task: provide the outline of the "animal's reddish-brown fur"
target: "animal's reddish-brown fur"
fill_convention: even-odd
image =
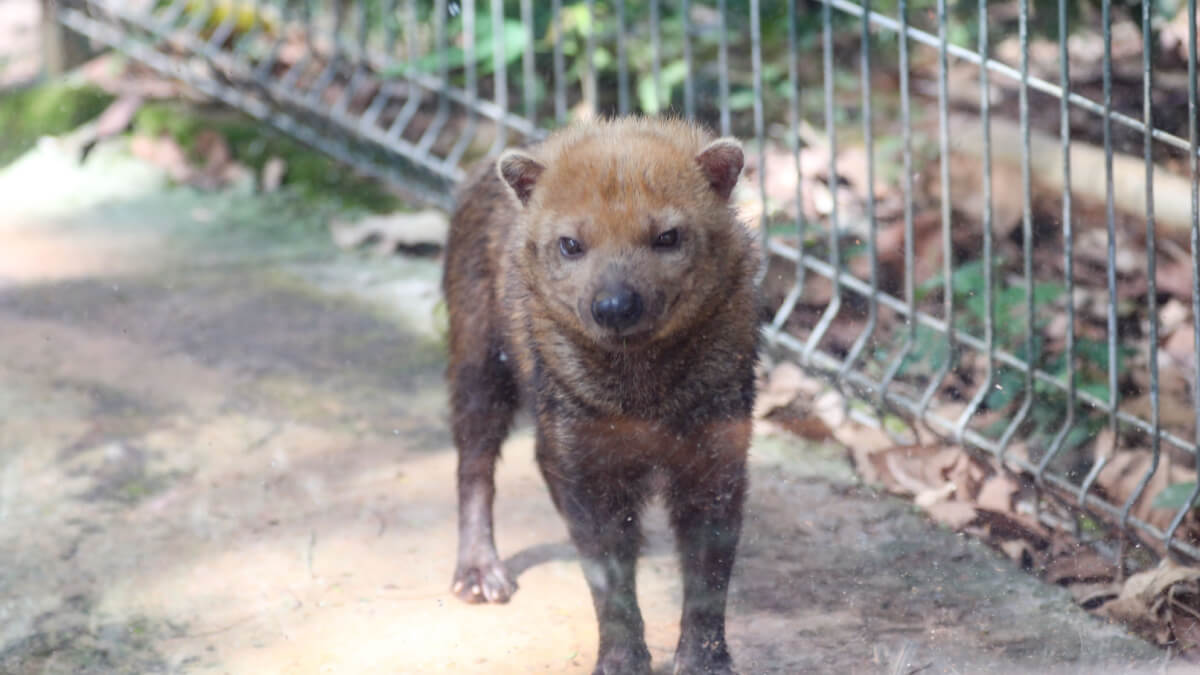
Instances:
[[[656,485],[662,485],[681,553],[685,597],[676,672],[731,672],[724,636],[725,598],[740,526],[758,336],[754,274],[759,256],[749,231],[735,218],[727,200],[744,162],[740,146],[728,139],[715,140],[700,127],[678,120],[623,118],[574,126],[523,152],[509,152],[473,172],[460,192],[447,248],[444,287],[450,312],[450,379],[455,440],[459,450],[460,545],[453,590],[469,602],[505,602],[516,588],[496,553],[492,531],[493,469],[519,400],[525,401],[536,418],[538,464],[576,544],[595,603],[601,634],[596,672],[648,672],[649,662],[634,590],[639,510]]]

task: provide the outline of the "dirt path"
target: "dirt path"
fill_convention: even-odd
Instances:
[[[508,443],[499,476],[498,541],[522,588],[507,606],[465,606],[447,593],[454,552],[453,451],[446,428],[441,348],[427,321],[436,298],[437,267],[432,261],[365,261],[333,254],[319,238],[300,247],[222,226],[258,197],[228,200],[160,188],[107,204],[100,198],[73,210],[3,214],[0,231],[0,672],[10,673],[464,673],[587,672],[594,656],[595,630],[590,601],[566,534],[533,467],[530,434],[523,430]],[[1160,652],[1078,611],[1064,591],[1042,585],[981,546],[928,524],[907,505],[856,485],[838,451],[762,436],[756,440],[747,526],[733,583],[729,631],[736,661],[743,673],[892,673],[1159,672]],[[639,570],[639,590],[657,672],[669,672],[681,590],[663,515],[655,510]],[[255,219],[285,217],[264,208]]]

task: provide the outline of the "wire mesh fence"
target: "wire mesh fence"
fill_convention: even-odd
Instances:
[[[449,207],[464,166],[508,146],[535,141],[548,129],[597,114],[679,113],[746,140],[752,155],[740,202],[763,233],[769,257],[762,284],[772,312],[765,333],[774,352],[827,375],[856,399],[851,416],[889,430],[902,442],[929,442],[930,435],[968,446],[1025,477],[1034,495],[1025,505],[1041,522],[1070,531],[1125,560],[1134,551],[1200,558],[1200,531],[1194,521],[1200,339],[1196,108],[1196,1],[1186,2],[1173,58],[1164,64],[1164,18],[1155,3],[1140,3],[1129,18],[1108,0],[1032,7],[1027,0],[1000,3],[872,2],[640,1],[259,0],[77,0],[60,8],[62,23],[375,176],[405,187],[413,198]],[[1135,476],[1123,492],[1101,478],[1113,470]],[[1094,30],[1099,42],[1081,39],[1080,29]]]

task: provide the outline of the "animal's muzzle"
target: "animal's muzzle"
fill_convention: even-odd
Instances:
[[[625,284],[619,283],[601,288],[594,296],[591,308],[593,317],[600,326],[616,331],[628,328],[636,324],[642,316],[644,309],[644,304],[641,296],[637,291]]]

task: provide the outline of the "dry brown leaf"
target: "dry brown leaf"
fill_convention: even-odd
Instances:
[[[279,188],[282,183],[287,171],[287,164],[285,160],[276,156],[271,156],[264,164],[261,173],[260,184],[262,192],[267,193],[273,192]]]
[[[765,190],[768,201],[792,218],[796,216],[796,190],[799,177],[795,160],[790,149],[769,142],[763,149],[763,161],[765,168]],[[747,156],[746,167],[752,171],[746,173],[745,178],[751,178],[754,185],[754,192],[758,193],[758,185],[760,178],[756,175],[758,159],[755,155]]]
[[[197,134],[195,141],[195,150],[202,160],[203,165],[200,171],[193,174],[190,184],[201,189],[214,190],[242,181],[251,175],[249,168],[235,160],[231,148],[223,135],[213,130],[204,130]]]
[[[954,493],[957,488],[955,483],[946,479],[947,472],[957,461],[962,451],[954,447],[930,446],[899,446],[891,445],[873,450],[851,445],[852,455],[859,470],[866,480],[881,484],[891,492],[904,495],[927,495],[921,499],[928,503],[938,501],[935,497],[944,491],[944,497]]]
[[[958,501],[940,501],[926,506],[926,510],[933,519],[956,531],[960,530],[975,521],[978,515],[976,509],[969,504]]]
[[[837,164],[838,178],[849,184],[858,198],[865,200],[868,195],[868,189],[872,187],[877,199],[885,196],[888,191],[888,184],[880,179],[878,170],[876,172],[874,186],[868,186],[867,182],[869,157],[864,146],[855,145],[843,149],[839,152]]]
[[[831,437],[832,432],[819,417],[794,412],[790,409],[784,409],[773,414],[766,420],[799,437],[811,440],[826,440]]]
[[[754,415],[803,438],[822,440],[830,438],[831,430],[821,416],[813,413],[813,397],[828,387],[825,383],[806,373],[797,365],[787,360],[776,365],[761,381],[760,392],[756,399]]]
[[[809,306],[818,307],[823,307],[831,301],[833,294],[833,285],[831,280],[823,276],[810,274],[806,277],[803,290],[802,301]]]
[[[886,486],[883,477],[888,474],[884,460],[883,455],[894,447],[894,443],[890,443],[883,447],[871,448],[856,444],[850,444],[843,441],[840,429],[835,429],[835,438],[849,449],[852,461],[856,469],[866,483]]]
[[[1183,610],[1180,603],[1175,606],[1178,610],[1173,616],[1173,630],[1176,643],[1182,656],[1194,662],[1200,655],[1200,619],[1189,611]],[[1188,605],[1193,606],[1194,602]]]
[[[1159,412],[1160,424],[1167,429],[1175,430],[1185,436],[1190,436],[1195,423],[1195,412],[1192,401],[1192,387],[1191,378],[1194,373],[1194,369],[1165,367],[1164,359],[1160,358],[1159,379]],[[1151,419],[1151,407],[1148,395],[1144,403],[1145,419]],[[1138,404],[1132,404],[1129,410],[1134,412],[1139,410]]]
[[[850,186],[839,184],[834,191],[825,180],[815,180],[805,184],[807,194],[812,194],[812,209],[816,215],[822,218],[832,215],[834,204],[834,193],[837,197],[838,222],[840,231],[861,234],[866,234],[861,222],[864,216],[864,207],[862,201]]]
[[[1093,446],[1093,456],[1096,461],[1111,458],[1115,451],[1116,437],[1111,428],[1106,426],[1098,434]]]
[[[940,273],[942,243],[941,236],[941,223],[940,214],[931,209],[914,216],[914,274],[916,279],[929,279]]]
[[[1019,491],[1019,484],[1006,473],[998,473],[985,480],[976,497],[976,502],[982,507],[995,511],[1008,512],[1013,510],[1014,498]]]
[[[807,383],[809,378],[798,365],[789,361],[782,361],[772,369],[766,378],[766,383],[759,389],[754,408],[754,416],[758,418],[764,418],[779,408],[785,408],[803,394],[814,394]]]
[[[1145,249],[1132,243],[1128,234],[1122,229],[1116,229],[1115,267],[1119,275],[1133,275],[1141,273],[1145,266],[1144,254],[1139,254]],[[1077,260],[1093,263],[1102,266],[1107,265],[1108,246],[1106,230],[1101,229],[1089,229],[1078,234],[1075,246]]]
[[[1034,551],[1029,542],[1022,539],[1010,539],[999,543],[999,547],[1010,559],[1019,564],[1024,568],[1032,567],[1034,560]]]
[[[802,177],[808,179],[814,179],[827,175],[829,163],[829,152],[827,146],[822,145],[820,146],[809,146],[802,149],[800,155],[800,172]]]
[[[935,401],[930,410],[931,414],[935,416],[939,416],[944,419],[953,421],[957,421],[963,413],[967,409],[968,403],[964,401]]]
[[[197,134],[195,140],[195,150],[203,161],[205,171],[211,175],[216,175],[227,165],[233,161],[232,152],[224,136],[218,132],[210,129],[204,129]]]
[[[1062,343],[1065,338],[1068,323],[1067,314],[1060,312],[1056,312],[1047,323],[1043,333],[1046,339],[1053,341],[1056,345]]]
[[[309,54],[311,48],[309,44],[304,38],[302,34],[297,33],[293,33],[278,47],[277,54],[277,59],[284,64],[291,65],[300,61]]]
[[[895,445],[895,441],[883,430],[852,422],[849,422],[838,427],[832,428],[832,433],[835,440],[851,450],[857,464],[860,457],[864,459],[875,453]]]
[[[1200,568],[1181,566],[1165,560],[1157,568],[1133,575],[1126,580],[1118,597],[1102,607],[1100,613],[1128,624],[1132,629],[1162,645],[1174,643],[1182,650],[1194,650],[1196,646],[1196,617],[1200,616]]]
[[[1020,539],[1030,542],[1035,548],[1040,549],[1048,545],[1051,539],[1051,533],[1041,524],[1028,515],[1014,511],[1010,512],[1000,512],[982,508],[977,508],[981,525],[986,528],[988,539]]]
[[[97,139],[102,139],[117,135],[128,128],[143,102],[142,96],[135,94],[125,94],[120,96],[108,106],[96,121],[95,131]]]
[[[198,169],[192,165],[185,150],[169,136],[165,135],[154,138],[135,134],[130,141],[130,153],[165,170],[173,181],[202,189],[216,189],[239,182],[250,176],[250,170],[245,166],[233,160],[232,154],[224,138],[216,132],[202,131],[197,135],[195,149],[204,160],[204,166]]]
[[[1192,325],[1182,325],[1172,332],[1170,336],[1163,345],[1163,350],[1171,361],[1188,373],[1194,372],[1196,361],[1195,347],[1194,343],[1195,333]]]
[[[1114,455],[1099,473],[1096,484],[1107,492],[1117,504],[1122,504],[1133,494],[1151,466],[1152,460],[1150,453],[1139,450],[1126,450]],[[1138,516],[1144,515],[1136,504],[1133,513]],[[1145,502],[1144,493],[1141,501]]]
[[[1022,223],[1023,205],[1020,199],[997,199],[995,195],[1019,195],[1024,187],[1020,166],[994,162],[992,169],[992,200],[990,204],[994,236],[998,239],[1006,238]],[[985,206],[982,164],[978,158],[955,155],[951,159],[952,166],[950,191],[954,208],[982,225]]]
[[[885,483],[895,492],[902,494],[914,495],[919,494],[933,487],[924,478],[922,469],[925,462],[919,454],[915,456],[907,452],[911,448],[898,448],[897,451],[883,453],[879,455],[883,461],[883,470],[882,475]]]
[[[1115,578],[1116,568],[1107,560],[1090,548],[1077,546],[1065,554],[1056,556],[1045,565],[1045,577],[1048,582],[1058,584],[1110,582]]]
[[[189,163],[185,152],[170,136],[164,135],[157,137],[152,137],[141,135],[134,135],[130,140],[130,151],[133,155],[165,170],[170,178],[175,182],[184,183],[189,181],[195,172]]]
[[[1159,310],[1160,336],[1170,335],[1174,331],[1184,325],[1191,315],[1190,309],[1177,299],[1173,298],[1162,305]]]
[[[1007,447],[1004,454],[1005,463],[1007,468],[1014,471],[1019,472],[1020,468],[1017,462],[1029,463],[1029,453],[1028,446],[1023,442],[1014,442]]]
[[[1067,586],[1079,605],[1083,608],[1089,610],[1095,610],[1104,604],[1118,597],[1120,585],[1112,582],[1104,583],[1072,583]]]
[[[955,453],[953,462],[945,472],[945,477],[955,485],[959,500],[975,500],[985,477],[985,471],[981,464],[975,460],[960,448],[954,447]]]
[[[897,222],[881,224],[877,236],[877,245],[878,257],[881,264],[888,263],[898,263],[902,261],[904,253],[905,231],[904,222],[898,221]]]
[[[813,414],[819,418],[831,429],[839,429],[847,425],[846,403],[843,395],[834,389],[830,389],[821,393],[814,398],[812,404]]]
[[[1028,64],[1030,74],[1039,76],[1046,79],[1051,79],[1057,76],[1059,65],[1059,47],[1057,43],[1043,38],[1036,38],[1031,36],[1027,44],[1028,48]],[[1001,60],[1011,63],[1017,63],[1020,57],[1021,43],[1015,35],[1001,40],[996,45],[996,54]],[[1072,50],[1070,58],[1073,73],[1076,56]]]
[[[1175,51],[1180,61],[1186,61],[1188,57],[1189,36],[1187,3],[1181,3],[1175,17],[1170,21],[1163,24],[1159,30],[1159,38],[1163,53]]]
[[[935,505],[946,503],[955,493],[955,485],[948,482],[938,487],[927,488],[916,493],[914,500],[915,504],[928,510]]]
[[[1115,503],[1124,504],[1134,493],[1140,482],[1151,468],[1153,455],[1147,450],[1126,450],[1117,453],[1100,472],[1096,484],[1104,490]],[[1176,508],[1152,508],[1153,498],[1170,484],[1195,480],[1195,472],[1180,466],[1172,466],[1168,473],[1166,462],[1160,462],[1142,494],[1134,504],[1131,514],[1161,529],[1165,529],[1175,514]]]

